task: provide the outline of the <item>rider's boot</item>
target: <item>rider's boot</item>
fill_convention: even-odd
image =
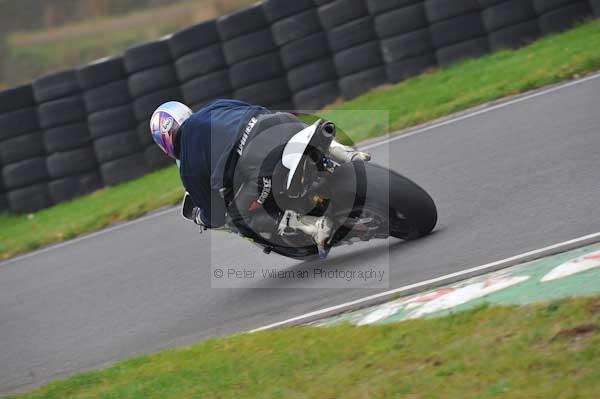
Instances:
[[[344,145],[338,142],[334,139],[331,143],[329,150],[329,156],[335,161],[341,164],[357,160],[363,161],[367,162],[371,160],[371,155],[368,153],[359,151],[349,146]]]
[[[319,250],[319,256],[323,259],[327,257],[328,251],[326,248],[326,244],[330,237],[332,232],[332,221],[326,216],[321,217],[302,215],[288,209],[285,213],[279,225],[278,231],[280,235],[285,235],[289,228],[293,231],[299,230],[312,237]]]

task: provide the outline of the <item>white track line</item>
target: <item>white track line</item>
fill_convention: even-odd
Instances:
[[[453,273],[410,285],[405,286],[331,307],[308,313],[249,331],[251,333],[277,328],[293,326],[304,324],[349,311],[376,305],[393,299],[400,295],[404,296],[428,290],[440,286],[509,267],[584,246],[600,242],[600,232],[570,240],[494,262]]]
[[[452,118],[427,126],[413,130],[409,130],[409,133],[394,135],[389,138],[361,147],[361,150],[367,150],[402,139],[405,139],[409,137],[457,122],[518,103],[563,89],[568,88],[592,80],[600,78],[600,72],[581,79],[562,84],[511,100],[486,108],[471,112]],[[127,222],[87,235],[23,255],[8,260],[0,263],[0,267],[54,250],[105,234],[142,222],[159,217],[175,210],[177,208],[171,208],[128,222]]]

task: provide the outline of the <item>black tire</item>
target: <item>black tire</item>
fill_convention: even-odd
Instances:
[[[267,107],[271,105],[290,100],[291,96],[286,78],[282,78],[284,77],[257,83],[237,90],[233,93],[235,98],[249,103],[260,104]]]
[[[477,0],[425,0],[425,7],[427,16],[430,23],[434,23],[466,14],[475,12],[481,10]]]
[[[73,95],[80,92],[80,89],[75,70],[68,70],[49,74],[38,78],[33,81],[33,86],[35,99],[39,103],[50,101],[60,98]]]
[[[46,183],[42,183],[9,192],[7,196],[11,211],[18,214],[27,213],[31,213],[51,206],[52,204],[48,191],[48,186]]]
[[[44,181],[47,181],[49,177],[45,157],[38,157],[3,166],[2,172],[4,185],[8,190],[12,190],[20,188]]]
[[[230,74],[231,86],[235,89],[247,86],[251,84],[275,78],[284,75],[285,73],[280,61],[279,54],[275,52],[276,53],[270,53],[247,60],[230,67]]]
[[[181,101],[182,98],[181,93],[178,87],[174,87],[161,90],[135,99],[133,106],[135,116],[138,121],[141,121],[149,119],[156,109],[157,107],[166,102],[171,101]]]
[[[108,136],[103,137],[94,141],[94,153],[99,163],[104,163],[130,155],[142,151],[142,147],[136,131],[127,131]]]
[[[382,59],[380,46],[378,41],[373,41],[365,44],[359,45],[335,54],[334,59],[338,76],[343,77],[382,65]]]
[[[301,91],[295,94],[293,98],[295,108],[305,111],[314,111],[319,110],[336,101],[340,96],[340,90],[337,81],[327,82]]]
[[[383,198],[382,204],[389,207],[390,233],[392,237],[408,240],[414,239],[430,234],[437,224],[437,210],[434,202],[429,194],[414,182],[403,176],[375,164],[367,163],[365,167],[367,182],[367,202]]]
[[[292,101],[288,100],[283,102],[277,103],[269,106],[270,111],[285,112],[295,112],[295,107]]]
[[[187,82],[192,79],[201,76],[226,68],[227,63],[226,63],[220,43],[218,43],[189,53],[176,61],[175,65],[180,82]]]
[[[331,52],[327,42],[327,38],[325,32],[320,32],[288,44],[282,47],[280,51],[280,55],[281,61],[285,69],[288,70],[311,61],[321,58],[331,58]]]
[[[540,29],[543,34],[549,34],[561,32],[570,29],[578,22],[591,15],[591,10],[589,4],[586,2],[578,2],[556,10],[547,13],[539,17],[539,23]]]
[[[270,29],[265,29],[250,33],[249,33],[227,41],[223,43],[223,52],[228,66],[256,56],[275,51],[277,48],[273,40],[272,34]]]
[[[170,87],[176,86],[178,83],[178,79],[175,70],[171,64],[170,64],[147,69],[130,75],[128,79],[128,87],[131,97],[135,98]]]
[[[73,96],[41,104],[38,108],[39,121],[42,128],[46,129],[58,126],[84,121],[86,120],[87,113],[83,98],[79,96]]]
[[[186,83],[182,87],[182,92],[185,102],[191,104],[196,104],[206,100],[214,98],[221,95],[232,91],[229,76],[229,72],[226,70],[221,70],[192,80]]]
[[[421,29],[424,27],[428,27],[428,23],[423,3],[419,3],[411,6],[405,7],[392,11],[388,12],[377,17],[374,21],[376,31],[379,37],[383,39]]]
[[[43,133],[43,142],[47,153],[64,152],[87,146],[91,146],[92,142],[87,124],[83,123],[75,123],[77,124],[66,125],[51,129],[45,130]]]
[[[150,122],[151,121],[147,120],[139,123],[136,129],[136,133],[139,141],[142,147],[143,148],[147,147],[154,143],[150,130]]]
[[[369,16],[367,16],[336,27],[328,31],[327,34],[330,47],[332,52],[336,53],[349,48],[377,39],[377,37],[374,26],[373,19]]]
[[[591,5],[593,12],[596,17],[600,17],[600,0],[590,0]]]
[[[179,58],[196,50],[213,44],[219,42],[219,37],[215,19],[211,21],[200,23],[177,32],[171,36],[168,42],[171,52],[174,58]]]
[[[367,0],[367,7],[371,15],[376,16],[384,13],[389,11],[405,7],[418,3],[422,3],[424,0]]]
[[[369,15],[364,0],[336,0],[320,7],[318,10],[320,20],[326,31],[338,26],[342,25],[348,22]]]
[[[105,185],[110,186],[116,185],[121,183],[141,177],[149,170],[143,153],[139,153],[105,163],[100,165],[100,170],[103,181]]]
[[[437,23],[430,27],[433,45],[437,48],[448,46],[482,36],[486,34],[481,17],[480,13],[471,13]]]
[[[327,58],[315,61],[290,70],[287,75],[288,83],[293,94],[302,90],[325,82],[334,81],[337,79],[337,75],[334,63],[331,59]]]
[[[21,134],[30,133],[39,129],[38,116],[35,108],[25,108],[19,110],[8,112],[9,113],[0,114],[0,140],[6,140]]]
[[[286,0],[266,0],[263,4],[264,13],[268,22],[271,23],[278,21],[282,19],[315,7],[315,3],[311,0],[296,0],[292,1]]]
[[[490,51],[488,41],[486,37],[481,37],[439,49],[436,52],[436,58],[439,65],[444,66],[448,65],[470,58],[477,58],[489,53]]]
[[[34,98],[32,85],[28,84],[1,91],[0,92],[0,114],[9,112],[24,108],[35,106],[36,102]]]
[[[433,48],[431,41],[430,33],[428,28],[401,35],[381,41],[381,48],[384,61],[389,64],[405,59],[412,58],[427,53],[431,53]]]
[[[142,70],[165,64],[171,63],[172,59],[168,43],[166,40],[158,40],[133,46],[126,50],[124,57],[125,67],[128,74],[132,74]]]
[[[579,0],[532,0],[534,8],[538,14],[543,14],[557,9],[573,3]]]
[[[322,29],[317,12],[313,9],[294,15],[276,22],[271,27],[274,40],[278,47],[286,44],[303,38],[315,33],[322,31]]]
[[[122,57],[111,57],[101,59],[81,67],[77,71],[77,76],[80,87],[84,90],[88,90],[103,86],[109,83],[125,79],[127,77],[124,64]]]
[[[432,53],[424,54],[414,57],[400,60],[392,63],[386,64],[386,71],[389,82],[396,83],[418,75],[427,70],[433,68],[437,65],[435,57]]]
[[[509,0],[478,0],[478,2],[482,10],[483,9],[488,8],[507,1],[511,1]]]
[[[509,48],[516,48],[534,41],[540,36],[540,32],[537,20],[533,20],[525,22],[519,24],[506,27],[489,34],[488,38],[491,50],[496,51]]]
[[[174,165],[175,164],[174,160],[169,157],[156,145],[152,145],[145,149],[144,154],[145,161],[150,171],[155,170]]]
[[[533,8],[532,3],[521,0],[509,0],[484,10],[481,15],[485,27],[488,32],[492,32],[505,27],[518,24],[536,18],[536,13]]]
[[[125,105],[131,103],[131,97],[128,86],[127,80],[122,80],[120,81],[116,81],[94,89],[84,92],[84,99],[86,108],[89,113],[92,113]]]
[[[8,200],[7,195],[3,193],[0,193],[0,214],[9,212],[10,210],[10,206]]]
[[[385,69],[382,67],[377,67],[343,77],[339,81],[340,90],[344,98],[351,99],[356,97],[378,86],[385,84],[387,80]]]
[[[5,165],[40,156],[45,155],[45,151],[42,134],[41,132],[34,132],[36,133],[25,134],[0,142],[0,164]]]
[[[217,24],[220,36],[222,40],[229,40],[248,33],[264,29],[268,27],[262,4],[257,4],[244,9],[221,17],[217,20]]]
[[[48,156],[46,163],[49,176],[53,179],[57,179],[69,176],[77,175],[95,170],[97,164],[93,150],[90,146],[83,148],[65,152],[55,153]]]
[[[109,109],[93,113],[88,118],[88,124],[91,137],[95,139],[137,127],[137,121],[131,105],[125,105],[118,107]]]
[[[56,204],[80,197],[98,190],[104,186],[98,172],[93,172],[64,178],[52,181],[48,185],[48,189],[50,197],[53,203]]]

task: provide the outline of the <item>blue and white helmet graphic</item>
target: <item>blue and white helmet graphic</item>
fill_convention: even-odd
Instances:
[[[193,113],[191,109],[184,104],[175,101],[171,101],[163,104],[156,109],[152,116],[150,123],[150,131],[154,141],[169,157],[176,159],[174,151],[173,137],[183,124]]]

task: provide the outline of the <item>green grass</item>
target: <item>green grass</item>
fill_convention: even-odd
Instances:
[[[399,130],[451,114],[474,106],[562,81],[579,77],[585,73],[600,70],[600,21],[594,20],[562,34],[547,37],[517,51],[502,51],[477,59],[470,60],[448,68],[432,71],[394,86],[377,89],[352,101],[335,105],[325,115],[332,115],[332,121],[341,110],[345,118],[350,113],[344,111],[385,110],[389,112],[389,122],[391,130]],[[353,126],[348,132],[355,142],[382,134],[379,125],[358,115],[346,124]]]
[[[31,215],[18,215],[0,214],[0,255],[5,259],[16,254],[34,250],[46,245],[70,239],[85,233],[95,231],[121,221],[133,219],[161,207],[178,203],[182,199],[183,192],[176,167],[173,166],[145,176],[139,179],[117,186],[103,189],[87,196],[43,210]]]
[[[449,68],[431,72],[390,87],[377,89],[352,101],[336,104],[323,111],[322,115],[337,122],[354,142],[387,133],[386,111],[389,115],[389,124],[392,130],[404,128],[435,119],[479,104],[572,78],[600,69],[600,21],[591,21],[565,33],[545,38],[527,47],[514,51],[505,51],[474,60],[467,61]],[[87,197],[37,213],[32,219],[26,216],[0,216],[0,259],[5,259],[24,252],[64,240],[120,221],[138,216],[148,211],[177,202],[180,189],[176,171],[171,169],[122,186],[108,189]]]
[[[381,326],[287,329],[215,339],[187,348],[166,351],[121,362],[105,370],[84,373],[17,397],[23,399],[52,398],[223,398],[411,398],[476,399],[559,398],[597,399],[600,395],[600,297],[565,300],[553,303],[520,307],[483,307],[441,318],[411,321]]]
[[[153,39],[172,31],[171,27],[165,28],[161,25],[159,30],[149,32],[145,29],[136,29],[120,31],[110,34],[110,40],[106,40],[104,36],[85,36],[76,41],[77,45],[73,47],[73,41],[60,41],[50,44],[32,44],[24,46],[13,46],[9,48],[6,66],[8,76],[7,80],[13,83],[24,83],[46,73],[74,67],[113,54],[120,53],[131,45]]]
[[[133,44],[156,39],[190,25],[214,18],[219,15],[251,4],[253,0],[178,0],[166,5],[149,7],[123,15],[98,17],[62,26],[35,31],[21,32],[14,32],[7,36],[7,56],[2,61],[5,76],[0,77],[8,87],[30,81],[36,77],[49,72],[75,67],[100,58],[120,53]]]

